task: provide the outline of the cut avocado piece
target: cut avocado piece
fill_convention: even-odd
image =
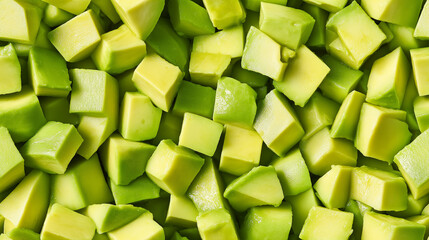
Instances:
[[[172,194],[174,195],[170,195],[170,200],[167,215],[165,220],[166,224],[170,224],[175,226],[189,228],[196,227],[197,222],[196,218],[198,217],[199,213],[193,202],[188,197],[184,196],[179,196]]]
[[[348,2],[347,0],[303,0],[306,2],[314,5],[329,12],[333,12],[334,13],[344,8]]]
[[[353,232],[350,238],[350,239],[354,239],[356,240],[361,239],[363,224],[363,220],[365,212],[373,210],[372,209],[372,208],[358,201],[352,200],[350,199],[347,204],[345,208],[345,210],[354,214],[353,227]]]
[[[146,211],[136,219],[120,228],[116,229],[107,233],[110,240],[116,240],[139,239],[144,240],[164,240],[165,238],[164,231],[162,227],[158,223],[153,220],[153,215],[148,211]]]
[[[2,75],[0,78],[1,89],[0,90],[0,95],[4,94],[8,94],[18,92],[20,92],[22,88],[21,85],[21,66],[16,52],[12,44],[5,45],[7,46],[0,47],[0,63]]]
[[[40,234],[28,229],[24,228],[15,228],[13,229],[7,233],[7,236],[12,240],[40,240]]]
[[[413,36],[419,39],[426,40],[428,40],[429,38],[429,26],[427,23],[429,19],[429,4],[427,1],[424,5],[417,22]]]
[[[314,24],[313,29],[309,37],[307,42],[305,44],[309,47],[320,48],[324,48],[325,46],[325,28],[329,13],[326,11],[320,8],[315,5],[307,3],[304,3],[299,7],[313,17],[315,19],[315,23]]]
[[[246,12],[240,0],[203,0],[204,5],[208,12],[210,18],[214,26],[219,29],[224,29],[241,23],[245,21],[246,16]]]
[[[43,22],[50,27],[56,27],[63,24],[68,21],[74,17],[74,15],[53,5],[49,4],[48,4],[45,9],[43,18]]]
[[[113,182],[113,180],[110,180],[110,187],[114,199],[116,204],[122,204],[137,203],[145,200],[156,199],[160,197],[160,188],[154,183],[145,175],[142,175],[128,184],[129,185],[118,185]]]
[[[416,97],[414,101],[413,107],[414,111],[414,115],[418,125],[420,132],[424,132],[425,130],[429,128],[429,122],[427,109],[429,102],[429,98],[424,96],[425,97]],[[408,112],[407,115],[409,114]]]
[[[268,81],[268,77],[256,72],[250,71],[242,68],[241,65],[241,61],[240,61],[236,63],[235,63],[231,71],[231,77],[243,83],[245,83],[252,87],[256,88],[257,87],[264,87]]]
[[[75,15],[77,15],[85,11],[90,3],[92,1],[88,0],[69,1],[53,0],[42,0],[54,6],[66,11]]]
[[[183,120],[183,117],[172,113],[173,112],[163,112],[159,128],[157,135],[153,140],[152,143],[156,145],[158,145],[161,141],[165,139],[169,139],[173,141],[174,143],[178,144],[179,140],[180,133]]]
[[[218,81],[225,72],[229,66],[231,62],[231,57],[227,55],[208,53],[195,52],[191,52],[189,68],[189,72],[191,77],[192,82],[199,84],[208,86],[216,88]]]
[[[392,23],[404,26],[408,26],[412,27],[416,26],[417,21],[419,16],[422,5],[423,0],[416,0],[408,3],[398,0],[383,0],[377,3],[370,0],[362,0],[361,2],[363,9],[367,12],[369,16],[375,19],[380,21]],[[405,9],[405,7],[408,11],[404,12],[400,9]]]
[[[428,55],[429,51],[429,48],[417,48],[419,49],[414,49],[410,50],[411,60],[414,76],[415,81],[419,96],[424,96],[429,95],[429,84],[427,84],[428,80],[427,70],[425,67],[429,61]]]
[[[239,238],[234,221],[230,213],[224,209],[215,209],[217,210],[212,210],[204,213],[198,216],[197,219],[198,230],[200,234],[202,239],[223,239],[238,240]]]
[[[310,189],[297,195],[291,196],[286,197],[286,201],[290,203],[292,207],[293,216],[292,223],[292,228],[294,233],[299,234],[301,231],[306,219],[307,219],[310,210],[315,206],[319,206],[319,203],[317,198],[312,187]]]
[[[422,213],[425,207],[429,202],[429,195],[425,195],[425,196],[415,200],[412,194],[408,194],[408,196],[407,201],[408,199],[407,209],[403,211],[395,212],[389,212],[389,216],[390,215],[397,217],[406,218],[418,215]]]
[[[20,181],[25,176],[24,167],[24,159],[16,147],[6,127],[0,127],[0,142],[2,143],[0,146],[0,161],[2,165],[0,172],[0,193],[8,189]],[[2,199],[0,197],[0,202]]]

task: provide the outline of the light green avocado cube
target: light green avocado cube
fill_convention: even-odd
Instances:
[[[149,97],[143,94],[136,92],[126,92],[121,105],[120,114],[119,131],[124,138],[128,140],[139,141],[143,141],[155,138],[158,131],[161,119],[162,114],[162,110],[154,106],[153,105]]]
[[[69,124],[51,121],[46,124],[31,138],[20,148],[20,152],[25,159],[26,160],[25,165],[32,168],[39,169],[48,173],[55,174],[63,174],[66,170],[70,162],[83,142],[83,139],[73,125]]]
[[[119,90],[119,99],[123,99],[124,96],[126,92],[136,92],[138,91],[134,84],[133,80],[132,82],[132,77],[134,72],[134,68],[130,70],[126,71],[123,73],[116,76],[117,80],[118,80]]]
[[[238,240],[239,236],[232,216],[227,210],[223,209],[215,209],[217,210],[212,210],[199,215],[197,219],[198,230],[202,239],[207,240],[225,239],[232,240]]]
[[[309,47],[320,48],[324,48],[325,46],[325,28],[329,13],[315,5],[307,3],[304,3],[299,7],[313,17],[315,21],[312,32],[311,33],[306,44]]]
[[[212,22],[214,27],[218,29],[225,29],[236,25],[241,23],[245,21],[246,16],[246,12],[243,6],[241,1],[237,0],[203,0],[204,5],[208,12],[208,14]]]
[[[284,74],[287,64],[281,61],[281,45],[276,42],[263,32],[256,28],[251,26],[246,38],[246,42],[241,63],[242,68],[248,70],[259,73],[266,76],[270,77],[276,81],[280,81]]]
[[[4,229],[8,229],[6,225],[13,225],[9,230],[13,228],[26,228],[36,232],[40,232],[48,208],[50,196],[50,178],[48,174],[37,170],[32,170],[14,189],[0,204],[0,214],[6,219]]]
[[[250,10],[254,12],[259,12],[261,7],[261,2],[265,2],[272,3],[280,5],[286,5],[288,1],[286,0],[243,0],[243,4],[246,9]],[[249,16],[249,11],[247,14],[246,21]]]
[[[310,4],[312,4],[319,7],[320,8],[329,12],[333,12],[334,13],[344,8],[348,2],[347,0],[303,0],[306,2]]]
[[[241,61],[236,63],[235,63],[231,71],[231,77],[243,83],[245,83],[252,87],[264,87],[268,81],[268,77],[256,72],[250,71],[242,68],[241,65]]]
[[[362,233],[362,240],[369,240],[373,239],[382,240],[410,239],[423,239],[425,232],[425,226],[411,221],[395,217],[370,211],[365,213],[364,217],[364,221]]]
[[[406,51],[407,50],[409,50],[417,48],[423,48],[427,46],[427,41],[422,40],[414,37],[415,28],[414,27],[410,27],[388,23],[387,24],[393,35],[392,39],[388,44],[389,49],[394,49],[399,46],[401,46],[403,50],[405,50],[408,55],[408,51]]]
[[[170,140],[162,140],[149,160],[146,167],[146,173],[152,181],[164,190],[172,194],[180,195],[184,194],[203,165],[205,160],[192,151],[183,147],[177,145]]]
[[[75,15],[79,15],[80,14],[86,10],[91,1],[89,0],[78,0],[71,1],[51,0],[43,0],[43,1],[52,5],[58,8],[68,12]]]
[[[79,122],[79,118],[77,114],[69,113],[69,106],[70,106],[69,102],[67,98],[57,97],[45,97],[39,99],[44,115],[47,121],[54,121],[72,124],[76,126]]]
[[[129,185],[116,185],[111,178],[110,182],[110,186],[116,204],[124,204],[135,203],[151,199],[156,199],[160,197],[160,188],[154,183],[145,175],[142,175],[128,184]]]
[[[136,219],[120,228],[114,230],[107,233],[110,240],[129,240],[133,239],[146,240],[164,240],[165,238],[163,229],[157,222],[153,220],[153,215],[148,211],[146,211]]]
[[[18,57],[22,57],[27,58],[32,47],[39,47],[47,49],[54,49],[54,47],[48,38],[48,34],[51,30],[51,28],[45,24],[44,23],[40,23],[39,30],[37,34],[36,38],[33,44],[29,44],[15,43],[17,42],[12,43],[18,56]],[[23,76],[25,76],[24,72],[23,74],[22,72]]]
[[[213,120],[220,123],[234,125],[247,128],[250,128],[253,124],[255,117],[257,108],[256,101],[256,92],[251,87],[232,78],[224,77],[218,81],[218,85],[216,91],[216,96],[213,116]]]
[[[361,111],[362,106],[365,100],[365,95],[357,91],[351,91],[344,100],[337,114],[330,130],[330,136],[333,138],[344,138],[353,141],[355,140],[356,131]]]
[[[271,3],[261,2],[259,25],[260,30],[268,35],[279,43],[291,49],[296,50],[309,39],[311,33],[315,22],[314,18],[303,10],[293,8]]]
[[[253,168],[259,165],[262,150],[263,140],[256,131],[231,125],[225,125],[225,136],[224,140],[220,159],[219,170],[228,173],[239,176],[250,171]]]
[[[138,66],[135,70],[132,79],[138,90],[148,96],[156,106],[163,110],[168,112],[180,85],[183,77],[183,74],[178,67],[168,62],[155,53],[149,53]]]
[[[429,202],[429,195],[425,195],[425,196],[418,199],[414,199],[414,197],[409,192],[408,196],[407,201],[408,199],[407,209],[403,211],[395,212],[389,212],[389,216],[390,215],[397,217],[406,218],[422,214],[424,214],[423,211]]]
[[[186,196],[178,196],[173,194],[170,196],[170,200],[166,220],[165,219],[166,224],[170,224],[174,226],[189,228],[195,227],[197,226],[197,222],[196,218],[198,217],[199,213],[193,202]]]
[[[382,45],[386,43],[390,43],[393,40],[394,36],[392,31],[389,27],[388,23],[384,22],[380,22],[378,25],[379,27],[383,32],[386,36],[386,38],[382,43]]]
[[[385,22],[393,23],[399,25],[412,27],[416,26],[419,16],[423,1],[421,0],[417,0],[406,2],[398,0],[383,0],[376,3],[370,0],[362,0],[361,4],[363,8],[368,14],[372,18]],[[406,9],[408,11],[404,12],[399,9]]]
[[[208,156],[213,156],[217,148],[223,129],[223,125],[219,123],[215,122],[210,119],[191,113],[185,113],[182,125],[182,127],[179,139],[179,145],[183,146]]]
[[[24,167],[24,160],[15,145],[6,127],[0,127],[0,142],[3,144],[0,144],[0,160],[2,167],[0,170],[0,192],[3,192],[13,186],[17,183],[25,176]]]
[[[429,81],[427,68],[425,67],[429,61],[429,48],[420,48],[416,49],[412,49],[410,50],[411,60],[414,76],[415,81],[419,96],[424,96],[429,95],[429,85],[427,82]]]
[[[429,27],[427,24],[427,23],[429,20],[429,4],[427,1],[423,6],[423,8],[418,19],[413,36],[416,38],[424,40],[428,40],[429,38]]]
[[[341,208],[345,207],[349,198],[350,187],[350,183],[351,175],[353,168],[348,166],[334,165],[330,170],[317,180],[313,187],[316,192],[316,194],[323,204],[326,207],[330,209]]]
[[[94,223],[90,218],[79,213],[73,211],[55,202],[50,209],[45,220],[41,234],[41,239],[46,240],[78,239],[83,240],[92,240],[95,233],[96,227]]]
[[[189,68],[189,72],[191,77],[191,81],[195,83],[212,87],[216,88],[218,81],[227,69],[231,62],[231,57],[227,55],[209,53],[195,52],[191,52]]]
[[[233,58],[237,58],[243,56],[244,42],[244,38],[243,25],[237,25],[237,26],[222,30],[212,34],[198,36],[194,38],[192,52],[198,52],[209,53],[227,55]]]
[[[291,60],[289,62],[282,80],[273,82],[273,84],[276,89],[284,94],[297,105],[303,107],[308,101],[330,71],[330,69],[320,58],[304,45],[302,45],[296,52],[296,56]],[[311,72],[307,70],[311,68]]]
[[[7,236],[12,240],[40,240],[40,234],[28,229],[24,228],[15,228],[13,229],[7,233]]]
[[[425,234],[424,239],[427,239],[429,236],[429,230],[428,232],[429,224],[429,216],[425,215],[416,215],[418,216],[414,216],[407,218],[407,220],[420,224],[426,226],[426,230]]]
[[[270,166],[259,166],[254,168],[249,172],[239,177],[229,184],[224,193],[224,196],[235,210],[239,212],[243,212],[252,207],[266,205],[271,205],[278,207],[281,203],[284,197],[281,184],[278,178],[274,167]]]
[[[91,56],[98,69],[105,71],[111,74],[118,74],[135,67],[139,64],[146,54],[146,46],[145,42],[135,36],[133,32],[132,33],[125,24],[116,29],[101,35],[101,41]]]
[[[148,211],[142,208],[136,207],[129,205],[123,205],[101,204],[96,204],[88,206],[82,213],[92,219],[95,224],[98,234],[100,234],[114,230],[123,226],[136,219],[145,212]]]
[[[348,51],[338,36],[335,32],[328,29],[327,28],[325,32],[326,38],[326,49],[329,54],[337,58],[353,69],[358,70],[362,64],[363,64],[364,60],[355,60]],[[366,84],[361,83],[364,81],[360,81],[359,85],[363,86],[365,90],[366,88]],[[365,69],[364,72],[363,80],[367,79],[365,75]],[[368,74],[369,76],[369,72],[368,70]]]
[[[193,1],[189,0],[173,0],[168,2],[168,11],[172,25],[175,30],[179,35],[189,37],[194,37],[200,35],[213,34],[215,31],[209,16],[207,10]]]
[[[0,70],[2,73],[0,77],[0,82],[1,86],[0,91],[0,95],[13,93],[21,91],[21,66],[18,57],[14,48],[12,44],[5,45],[7,46],[0,47]]]
[[[306,220],[311,209],[315,206],[319,206],[319,202],[314,192],[313,188],[310,188],[310,189],[297,195],[293,196],[289,196],[286,198],[286,202],[290,203],[292,207],[293,218],[292,221],[292,229],[294,233],[300,233],[303,226]]]
[[[53,175],[51,192],[52,198],[52,203],[58,203],[73,210],[78,210],[90,205],[95,204],[109,202],[113,201],[112,194],[105,180],[99,160],[98,155],[94,154],[91,158],[87,160],[80,157],[75,157],[64,174],[60,175]],[[69,189],[66,191],[63,189]]]
[[[257,207],[251,208],[247,213],[245,217],[240,230],[241,236],[244,239],[250,240],[267,239],[286,239],[288,238],[292,223],[292,208],[290,204],[285,202],[278,207],[267,206]]]
[[[180,116],[182,116],[187,112],[199,115],[208,118],[212,118],[213,114],[215,101],[216,91],[210,87],[203,86],[187,81],[182,81],[178,91],[176,99],[173,107],[172,112]]]
[[[370,168],[363,166],[353,170],[352,173],[350,187],[350,199],[356,200],[366,204],[379,211],[402,211],[407,209],[407,187],[403,178],[394,173]]]
[[[345,139],[331,138],[328,128],[324,128],[311,137],[300,142],[300,148],[306,162],[310,172],[316,175],[321,176],[330,170],[332,165],[356,166],[357,160],[357,149],[353,146],[353,142]]]
[[[372,208],[358,201],[352,200],[350,199],[347,204],[344,210],[348,212],[349,212],[353,213],[354,217],[353,226],[353,232],[351,236],[350,235],[350,239],[354,239],[356,240],[361,239],[362,230],[363,226],[363,220],[365,212],[374,210]]]
[[[135,1],[119,0],[112,0],[113,5],[119,15],[121,19],[138,38],[145,40],[149,35],[152,31],[161,15],[163,9],[165,4],[165,0],[139,0]]]
[[[409,126],[410,131],[419,131],[419,128],[417,120],[415,115],[414,108],[414,102],[415,100],[419,95],[416,87],[413,73],[411,73],[409,78],[404,96],[403,103],[401,109],[407,112],[406,121]]]
[[[353,231],[352,227],[353,223],[353,213],[345,212],[337,210],[333,210],[321,207],[313,207],[310,211],[302,230],[299,235],[300,239],[306,240],[319,239],[342,240],[347,240]]]
[[[91,3],[97,6],[105,16],[107,16],[112,22],[112,23],[116,24],[121,20],[113,5],[111,1],[105,0],[92,0]]]
[[[24,87],[19,93],[0,95],[0,126],[6,127],[15,143],[27,141],[30,138],[47,122],[43,114],[38,98],[30,88]]]
[[[45,9],[43,18],[43,22],[50,27],[56,27],[63,24],[68,21],[74,17],[74,15],[53,5],[49,4],[48,4]]]
[[[365,102],[362,107],[356,135],[355,144],[356,147],[364,156],[373,158],[391,163],[396,153],[397,153],[411,141],[411,134],[408,129],[408,125],[405,121],[406,117],[406,112],[401,110],[395,110],[376,106]]]
[[[165,139],[169,139],[173,141],[174,143],[178,144],[183,120],[183,117],[179,116],[176,115],[171,112],[163,112],[161,119],[160,126],[157,135],[152,141],[153,145],[158,145],[161,141]]]
[[[102,34],[102,29],[97,16],[91,9],[75,17],[48,33],[48,38],[54,46],[64,58],[67,62],[76,62],[87,58],[97,46],[101,39],[100,34]]]
[[[416,97],[414,101],[413,107],[414,111],[414,115],[418,124],[418,129],[419,127],[420,132],[424,132],[425,130],[429,128],[428,116],[427,107],[429,103],[429,98],[425,97]]]
[[[146,143],[130,141],[123,138],[118,134],[112,134],[100,148],[99,150],[101,162],[111,181],[118,185],[127,185],[135,179],[143,175],[148,160],[154,151],[156,147]]]

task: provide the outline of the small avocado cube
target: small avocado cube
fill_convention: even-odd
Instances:
[[[129,185],[118,185],[114,183],[112,179],[110,179],[110,186],[116,204],[126,204],[140,202],[146,200],[152,199],[156,199],[160,197],[160,188],[154,183],[145,175],[142,175],[128,184]]]
[[[330,71],[330,69],[320,58],[304,45],[302,45],[296,52],[296,56],[289,62],[282,80],[273,82],[273,84],[276,89],[284,94],[297,105],[303,107],[308,101]],[[308,69],[312,69],[312,71],[308,71]]]
[[[281,61],[281,45],[276,42],[263,32],[256,28],[251,26],[246,38],[246,42],[241,63],[242,68],[270,77],[276,81],[280,81],[284,74],[287,64]]]
[[[420,224],[426,226],[426,230],[425,234],[424,239],[427,239],[429,236],[429,230],[428,232],[429,224],[429,216],[427,215],[416,215],[418,216],[414,216],[407,218],[407,220]]]
[[[146,166],[148,160],[154,151],[156,147],[146,143],[130,141],[123,138],[118,134],[112,134],[106,142],[101,146],[99,150],[101,162],[111,181],[118,185],[128,185],[130,182],[139,177],[144,173]]]
[[[164,240],[165,238],[163,229],[158,223],[153,220],[153,215],[148,211],[146,211],[136,219],[120,228],[114,230],[107,233],[110,240],[128,240],[132,239],[147,240]]]
[[[261,3],[259,26],[261,31],[265,33],[279,43],[291,49],[296,50],[309,39],[311,33],[315,22],[314,18],[303,10],[293,8],[277,4],[262,2]]]
[[[233,27],[219,31],[215,33],[207,35],[196,36],[193,41],[193,45],[192,52],[198,52],[209,53],[227,55],[233,58],[237,58],[243,56],[244,42],[244,38],[243,25],[238,25]]]
[[[315,5],[307,3],[304,3],[299,7],[313,17],[315,19],[315,23],[314,24],[313,29],[309,37],[307,42],[305,43],[308,47],[323,48],[325,47],[325,28],[329,13]]]
[[[357,160],[357,149],[353,146],[353,142],[345,139],[331,138],[328,128],[324,128],[311,137],[300,142],[300,148],[306,162],[310,172],[316,175],[321,176],[330,170],[332,165],[356,166]]]
[[[182,116],[187,112],[199,115],[210,119],[213,115],[215,101],[216,91],[210,87],[203,86],[187,81],[182,81],[178,91],[176,99],[173,107],[172,112],[180,116]]]
[[[179,195],[184,194],[204,163],[204,159],[192,151],[183,147],[175,145],[171,140],[162,140],[149,160],[146,167],[146,172],[150,179],[160,187],[171,194],[175,194]]]
[[[256,72],[250,71],[242,68],[241,65],[241,61],[236,63],[235,63],[232,69],[231,76],[233,78],[243,83],[245,83],[252,87],[264,87],[268,81],[268,77]]]
[[[104,234],[98,234],[96,231],[95,234],[92,240],[109,240],[109,239],[106,233]]]
[[[209,17],[207,10],[193,1],[189,0],[173,0],[168,2],[168,11],[170,18],[170,20],[175,30],[179,35],[189,37],[194,37],[199,35],[214,34],[215,30]]]
[[[419,127],[420,132],[424,132],[425,130],[429,128],[429,121],[428,116],[429,112],[427,112],[429,102],[429,98],[425,97],[416,97],[414,101],[413,107],[414,111],[414,115],[418,124],[418,129]]]
[[[14,48],[12,44],[5,45],[7,46],[0,47],[0,70],[2,73],[0,77],[0,82],[1,86],[0,91],[0,95],[13,93],[21,91],[21,66],[18,57]]]
[[[419,96],[418,93],[415,82],[413,73],[410,73],[410,75],[407,84],[406,90],[404,96],[403,103],[401,109],[406,111],[407,112],[406,121],[411,131],[415,131],[419,130],[419,127],[416,118],[414,110],[414,103],[415,99]]]
[[[337,210],[333,210],[321,207],[313,207],[310,211],[299,237],[304,240],[319,239],[342,240],[347,240],[353,231],[352,227],[353,221],[353,213],[345,212]]]
[[[206,155],[209,156],[213,156],[215,152],[219,142],[223,129],[223,125],[219,123],[215,122],[210,119],[191,113],[185,113],[182,125],[182,127],[179,139],[179,145],[183,146]]]
[[[297,234],[301,232],[303,226],[308,216],[311,209],[316,206],[319,206],[319,202],[314,192],[313,188],[310,188],[310,189],[297,195],[293,196],[287,196],[286,201],[290,203],[292,207],[293,217],[292,222],[292,226],[293,232]]]
[[[218,86],[216,90],[216,97],[213,116],[214,121],[225,124],[230,124],[242,127],[249,128],[252,126],[255,118],[257,108],[256,103],[256,92],[251,87],[232,78],[224,77],[218,81]]]
[[[240,230],[242,238],[250,240],[265,239],[286,239],[288,238],[292,223],[292,208],[290,204],[285,202],[278,207],[267,206],[257,207],[252,208],[247,212]]]
[[[7,236],[12,240],[40,240],[40,234],[28,229],[24,228],[15,228],[13,229],[7,233]]]
[[[345,211],[350,212],[354,214],[353,228],[353,232],[351,236],[350,235],[350,239],[357,239],[355,240],[361,239],[362,230],[363,226],[363,220],[365,212],[370,211],[372,211],[372,208],[358,201],[352,200],[350,199],[347,204],[345,208]]]
[[[374,3],[373,1],[369,0],[362,0],[361,4],[363,8],[368,14],[372,18],[385,22],[393,23],[399,25],[412,27],[416,26],[419,16],[423,1],[421,0],[417,0],[406,3],[402,1],[398,0],[383,0],[378,3]],[[406,7],[407,11],[405,12],[400,11],[400,9],[405,9]]]
[[[207,240],[225,239],[232,240],[238,240],[239,238],[235,224],[233,219],[231,215],[227,210],[223,209],[215,209],[217,210],[212,210],[199,215],[197,219],[198,230],[202,239]]]
[[[165,139],[169,139],[171,140],[176,144],[178,144],[182,125],[183,121],[183,117],[179,116],[176,115],[171,112],[163,112],[159,128],[157,135],[152,141],[153,145],[158,145],[161,141]]]
[[[143,141],[155,138],[158,131],[161,119],[162,114],[162,110],[154,106],[153,105],[149,97],[143,94],[136,92],[126,92],[122,102],[122,105],[120,111],[121,117],[119,125],[119,131],[124,138],[128,140],[139,141]]]
[[[97,6],[102,12],[105,15],[115,24],[121,21],[121,20],[113,5],[111,1],[105,0],[92,0],[91,3]]]
[[[425,2],[427,3],[424,3],[423,8],[418,19],[413,36],[416,38],[424,40],[428,40],[429,38],[429,25],[428,27],[427,22],[429,19],[429,3]]]
[[[152,31],[161,15],[163,9],[165,4],[165,0],[143,0],[131,1],[121,0],[112,0],[112,3],[115,8],[121,19],[138,38],[145,40],[149,35]]]
[[[17,183],[25,176],[24,167],[24,160],[20,153],[16,147],[6,127],[0,127],[0,142],[3,144],[0,144],[0,160],[2,167],[0,171],[0,192],[3,192],[13,186]]]
[[[339,11],[345,7],[348,1],[346,0],[322,0],[318,1],[314,0],[303,0],[306,2],[310,4],[312,4],[319,7],[320,8],[329,12],[335,13],[335,12]]]
[[[263,142],[262,138],[259,135],[256,131],[231,125],[225,125],[225,136],[220,159],[219,170],[225,172],[235,175],[239,176],[249,171],[253,168],[259,165]]]
[[[183,74],[178,67],[168,62],[155,53],[149,53],[138,66],[135,70],[132,79],[138,90],[148,96],[156,106],[163,110],[168,112],[180,85],[183,77]]]
[[[101,39],[100,34],[102,34],[102,29],[97,16],[92,10],[84,12],[56,28],[48,33],[48,38],[54,46],[64,58],[67,62],[76,62],[87,58],[97,46]]]
[[[50,195],[50,179],[49,175],[38,170],[32,170],[14,189],[0,204],[0,214],[7,220],[8,224],[13,226],[10,230],[13,228],[25,228],[39,233],[42,227],[44,218],[45,218],[49,203]],[[5,230],[7,229],[5,221]]]
[[[172,194],[170,196],[170,200],[166,220],[165,219],[166,224],[170,224],[175,226],[189,228],[196,227],[197,222],[196,218],[198,217],[199,213],[193,202],[186,196],[179,196]]]
[[[402,211],[407,209],[407,187],[403,178],[394,173],[370,168],[363,166],[362,167],[356,168],[352,171],[350,190],[350,198],[359,201],[368,205],[379,211]]]
[[[39,99],[42,109],[47,121],[53,121],[67,123],[71,124],[76,125],[79,123],[79,118],[77,114],[73,114],[69,113],[69,102],[67,98],[57,97],[45,97]]]
[[[199,84],[208,86],[216,88],[218,81],[227,69],[231,62],[231,57],[227,55],[207,53],[195,52],[191,52],[190,62],[189,67],[189,71],[191,78],[192,82]]]
[[[388,44],[389,49],[394,49],[399,46],[401,46],[403,50],[409,50],[419,48],[425,48],[427,45],[427,41],[421,40],[415,37],[414,36],[415,28],[413,27],[404,26],[390,23],[387,23],[387,24],[393,35],[392,39]],[[404,52],[408,55],[408,51]]]
[[[86,10],[91,1],[89,0],[88,0],[66,1],[66,2],[59,0],[42,0],[58,8],[73,14],[75,15],[79,15],[80,14]]]
[[[387,215],[370,211],[365,213],[364,217],[364,221],[362,233],[362,240],[368,240],[372,239],[383,240],[406,239],[423,239],[425,232],[425,226],[414,222],[399,218],[394,217]]]
[[[429,195],[426,195],[418,199],[413,199],[415,198],[411,195],[413,194],[408,194],[408,196],[407,201],[408,199],[407,209],[403,211],[395,212],[389,212],[389,216],[390,215],[397,217],[406,218],[418,215],[424,213],[422,213],[429,202]]]
[[[53,5],[49,4],[48,4],[45,9],[43,18],[43,22],[50,27],[56,27],[63,24],[68,21],[74,17],[74,15]]]
[[[429,61],[429,48],[421,48],[417,49],[414,49],[410,50],[411,59],[414,76],[415,81],[418,92],[419,95],[422,96],[429,95],[429,84],[427,84],[428,80],[427,73],[427,71],[425,67]]]
[[[224,197],[228,200],[232,207],[238,212],[242,212],[252,207],[266,205],[271,205],[278,207],[281,203],[284,197],[281,185],[273,166],[259,166],[254,168],[249,172],[239,177],[229,184],[224,193]]]
[[[78,210],[90,205],[95,204],[109,202],[113,201],[112,194],[105,180],[99,160],[98,155],[94,154],[91,158],[87,160],[80,157],[75,157],[64,174],[60,175],[53,175],[52,180],[52,185],[51,194],[53,203],[58,203],[72,210]],[[68,191],[64,191],[64,189],[68,189]]]
[[[225,29],[236,25],[241,23],[245,21],[246,16],[246,12],[240,0],[203,0],[204,5],[207,10],[214,27],[218,29]]]

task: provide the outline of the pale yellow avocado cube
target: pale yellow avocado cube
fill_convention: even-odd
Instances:
[[[45,0],[41,0],[48,3],[58,8],[66,11],[75,15],[77,15],[85,11],[90,3],[92,1],[90,0]]]
[[[231,62],[231,57],[227,55],[207,53],[196,52],[192,52],[190,59],[189,71],[192,81],[199,84],[209,86],[216,88],[218,81],[227,69]]]
[[[199,214],[197,209],[191,199],[185,196],[181,196],[172,194],[170,196],[170,200],[167,214],[165,222],[172,225],[177,226],[188,228],[196,227],[197,222],[196,219]]]
[[[231,214],[227,210],[223,209],[212,210],[201,214],[197,217],[198,230],[202,239],[207,240],[218,240],[222,239],[233,240],[239,240],[238,236],[234,221],[233,220]]]
[[[219,29],[224,29],[238,24],[244,22],[246,16],[246,12],[240,0],[203,0],[204,5],[208,12],[210,18],[214,26]]]
[[[429,63],[429,48],[420,48],[418,49],[414,49],[410,50],[411,60],[414,76],[415,81],[419,96],[424,96],[429,95],[429,68],[427,67]]]
[[[138,218],[122,227],[109,232],[108,231],[108,236],[110,240],[164,240],[165,238],[164,231],[162,227],[158,223],[153,220],[153,216],[151,212],[148,211],[139,216]]]
[[[137,67],[133,75],[132,79],[139,91],[149,96],[154,104],[158,107],[167,112],[169,111],[184,75],[178,67],[170,63],[155,53],[149,53]]]
[[[207,35],[203,35],[195,37],[193,41],[193,47],[192,51],[197,52],[209,53],[227,55],[233,58],[241,57],[243,55],[244,41],[244,33],[242,25],[238,25],[233,27],[219,31],[213,34]]]

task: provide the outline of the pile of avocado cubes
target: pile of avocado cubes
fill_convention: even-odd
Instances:
[[[429,34],[429,1],[417,0],[69,0],[0,0],[0,240],[237,240],[283,240],[292,239],[315,240],[414,240],[429,239]]]

